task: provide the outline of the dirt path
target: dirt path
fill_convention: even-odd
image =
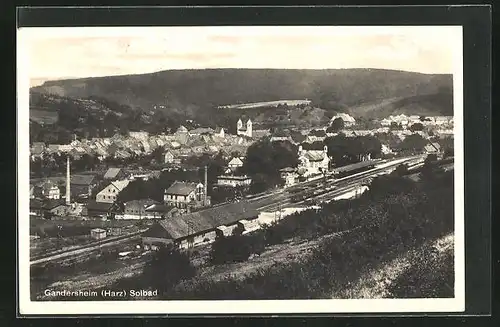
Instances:
[[[433,247],[439,254],[443,254],[449,251],[453,251],[454,245],[454,235],[452,233],[438,239],[425,244],[415,249],[413,249],[391,261],[382,265],[382,266],[365,274],[354,283],[352,287],[334,296],[336,298],[340,298],[377,299],[390,297],[389,289],[392,283],[400,276],[413,266],[418,252],[425,247]]]

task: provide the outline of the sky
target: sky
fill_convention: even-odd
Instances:
[[[31,86],[39,85],[48,80],[146,73],[174,69],[234,68],[328,69],[343,68],[375,68],[411,71],[425,73],[452,73],[457,60],[461,58],[461,28],[452,26],[390,27],[302,27],[185,27],[99,28],[95,27],[75,28],[23,28],[18,31],[18,39],[24,47]]]

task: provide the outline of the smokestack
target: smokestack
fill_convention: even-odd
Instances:
[[[207,203],[207,187],[208,179],[207,174],[208,176],[207,169],[207,165],[205,165],[204,180],[204,204],[206,207]]]
[[[66,198],[65,200],[67,205],[70,205],[71,201],[70,200],[70,165],[69,156],[67,156],[67,164],[66,181]]]

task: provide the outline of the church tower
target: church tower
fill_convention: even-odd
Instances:
[[[243,126],[243,124],[240,118],[237,123],[237,135],[239,135],[239,133]]]
[[[250,119],[249,118],[246,124],[247,126],[246,134],[248,137],[252,137],[252,123]]]

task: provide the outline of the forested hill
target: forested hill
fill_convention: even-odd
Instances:
[[[146,74],[77,79],[71,80],[49,81],[40,86],[32,88],[32,91],[74,98],[101,97],[135,109],[150,110],[157,106],[164,106],[166,111],[196,114],[201,109],[220,105],[288,99],[310,99],[317,106],[323,109],[343,111],[386,99],[405,98],[436,94],[451,98],[452,82],[452,75],[443,75],[423,74],[410,72],[370,69],[302,70],[262,69],[208,69],[204,70],[172,70]],[[438,108],[441,112],[435,114],[452,114],[446,109]]]

